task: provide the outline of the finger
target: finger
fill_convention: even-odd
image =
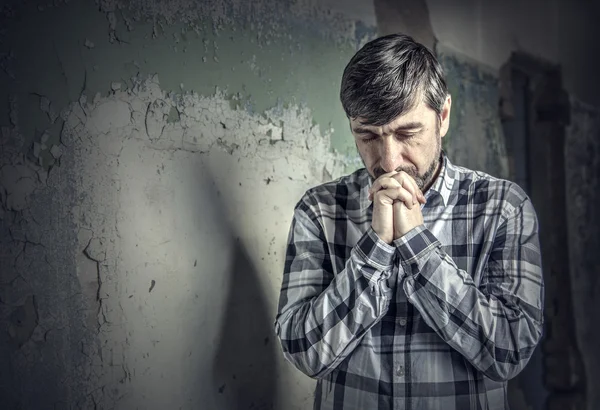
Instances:
[[[373,185],[369,188],[369,192],[375,192],[374,187],[377,187],[379,182],[383,179],[390,178],[399,173],[397,171],[393,171],[381,175],[377,178],[375,180],[373,183]]]
[[[369,199],[371,199],[374,193],[382,189],[388,189],[394,187],[401,187],[400,183],[395,179],[389,176],[383,175],[377,179],[373,184],[369,190]]]
[[[424,198],[417,185],[410,175],[404,173],[405,175],[404,179],[397,177],[393,172],[386,175],[392,175],[388,177],[383,175],[375,181],[373,185],[370,189],[368,199],[372,201],[374,193],[383,189],[390,189],[397,188],[404,189],[410,193],[411,199],[406,201],[408,206],[412,206],[413,203],[423,203]]]
[[[418,189],[414,183],[413,178],[405,172],[401,170],[401,172],[397,174],[392,177],[399,182],[401,186],[409,192],[410,192],[413,197],[413,202],[419,201],[418,194]]]
[[[403,202],[408,209],[412,209],[413,205],[418,202],[413,201],[413,194],[405,189],[398,187],[393,187],[386,189],[382,189],[374,193],[374,202],[382,204],[392,204],[395,202],[399,201]]]
[[[414,178],[410,178],[410,180],[413,185],[415,190],[416,190],[417,196],[418,199],[421,204],[425,204],[426,202],[425,196],[424,195],[422,191],[417,184]]]
[[[418,186],[415,180],[412,176],[405,172],[402,171],[392,177],[399,181],[403,187],[409,191],[413,194],[415,198],[415,202],[419,202],[423,204],[427,201],[426,200],[421,190]]]
[[[409,179],[411,184],[413,185],[417,198],[418,202],[425,205],[426,201],[425,197],[422,191],[417,184],[414,178],[410,177]]]

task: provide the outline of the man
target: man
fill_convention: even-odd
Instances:
[[[285,357],[306,375],[317,379],[315,409],[404,409],[431,410],[508,409],[506,383],[523,369],[542,335],[543,285],[537,221],[530,199],[516,184],[452,164],[441,148],[441,139],[448,132],[451,102],[440,65],[427,49],[406,35],[391,35],[369,42],[349,61],[342,78],[340,97],[365,168],[339,179],[308,190],[296,206],[290,232],[278,313],[275,326]]]

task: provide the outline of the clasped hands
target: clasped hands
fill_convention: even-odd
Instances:
[[[420,205],[426,202],[425,198],[415,181],[409,174],[403,171],[394,171],[382,175],[376,179],[369,191],[369,200],[373,201],[373,207],[372,228],[381,240],[389,244],[401,237],[414,228],[424,223]]]

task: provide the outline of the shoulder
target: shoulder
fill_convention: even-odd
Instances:
[[[342,176],[334,180],[318,185],[307,190],[297,204],[295,209],[300,209],[310,213],[319,213],[329,211],[333,213],[340,209],[348,210],[359,206],[360,191],[369,184],[369,176],[365,168],[361,168],[348,175]]]
[[[508,216],[524,206],[531,207],[531,202],[525,191],[515,182],[493,176],[487,173],[481,171],[469,169],[465,167],[453,165],[455,185],[453,191],[457,198],[457,204],[466,203],[483,205],[487,208],[492,208],[499,209],[504,216]]]

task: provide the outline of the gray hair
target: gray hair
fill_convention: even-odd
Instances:
[[[442,68],[433,54],[423,45],[414,41],[412,37],[402,34],[392,34],[372,40],[361,48],[353,57],[345,68],[342,78],[340,96],[343,108],[349,118],[363,117],[363,123],[378,126],[384,125],[389,123],[419,102],[422,94],[427,105],[435,111],[439,119],[448,92]]]

